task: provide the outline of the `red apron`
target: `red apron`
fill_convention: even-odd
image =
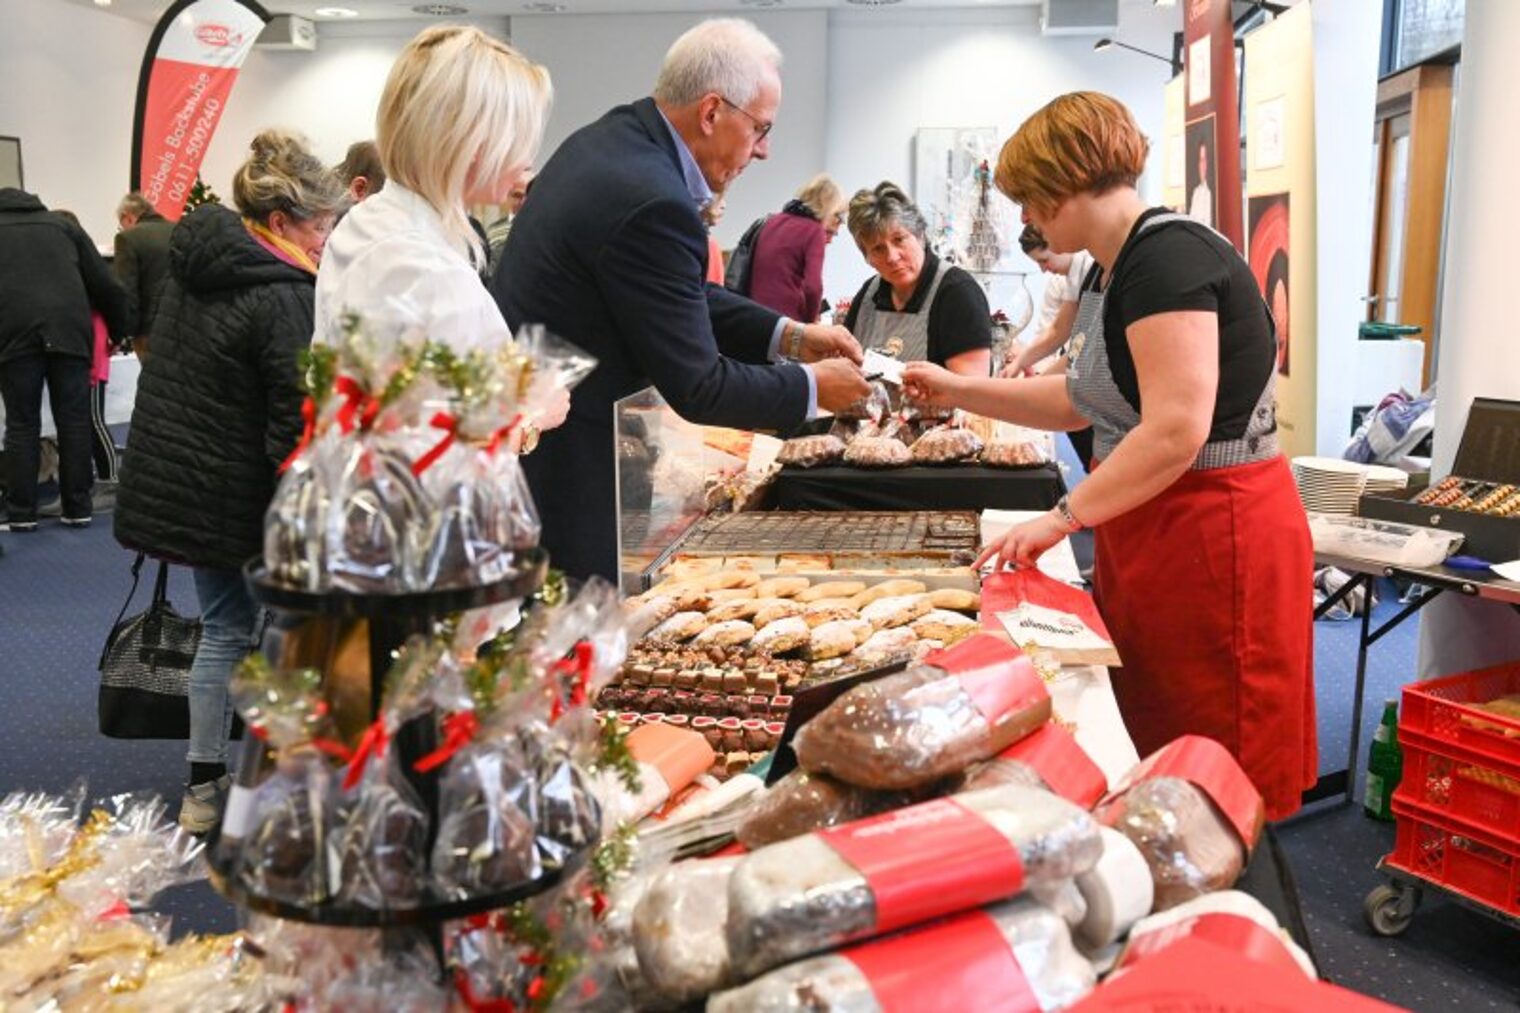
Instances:
[[[1312,541],[1287,463],[1281,458],[1222,469],[1189,471],[1153,500],[1096,528],[1095,595],[1123,663],[1112,682],[1126,723],[1142,757],[1183,734],[1200,734],[1219,740],[1236,756],[1264,798],[1269,819],[1282,819],[1299,809],[1301,793],[1315,782],[1317,773],[1312,624]]]

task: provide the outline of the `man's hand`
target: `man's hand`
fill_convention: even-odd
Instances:
[[[812,363],[834,358],[843,358],[858,365],[864,360],[861,347],[850,331],[841,325],[823,324],[819,323],[804,326],[800,357],[803,362]]]
[[[857,365],[845,358],[832,358],[813,363],[805,367],[813,371],[816,384],[818,408],[834,412],[841,411],[870,394],[870,387]]]

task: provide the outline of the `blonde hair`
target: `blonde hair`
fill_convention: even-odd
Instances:
[[[707,94],[715,93],[742,107],[754,99],[766,71],[779,69],[782,62],[781,52],[770,38],[751,22],[736,18],[717,18],[703,21],[680,36],[667,52],[658,75],[653,94],[659,104],[675,108],[698,102]]]
[[[1049,214],[1067,197],[1086,192],[1100,194],[1121,186],[1133,187],[1144,168],[1150,145],[1128,109],[1113,97],[1094,92],[1075,92],[1058,97],[1031,116],[1002,147],[994,179],[999,189],[1015,202]]]
[[[834,180],[826,173],[819,173],[796,191],[795,198],[810,208],[820,220],[827,222],[827,217],[832,213],[841,213],[846,205],[842,191]]]
[[[280,211],[298,220],[307,220],[320,214],[340,211],[348,201],[343,184],[306,146],[304,140],[295,134],[275,129],[261,131],[250,144],[251,155],[237,170],[233,179],[233,200],[242,215],[266,225],[272,213]]]
[[[467,246],[478,264],[483,254],[480,239],[469,224],[465,196],[476,182],[498,178],[511,167],[529,167],[538,152],[552,95],[549,72],[511,47],[473,27],[443,26],[426,29],[410,42],[398,58],[386,81],[377,112],[377,142],[386,176],[420,195],[440,214],[449,236]]]
[[[883,181],[874,188],[858,190],[849,203],[848,216],[848,229],[863,252],[868,241],[888,231],[895,225],[900,225],[915,236],[922,243],[927,243],[927,224],[920,210],[900,187],[889,181]]]

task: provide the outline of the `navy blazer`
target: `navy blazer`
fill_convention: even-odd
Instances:
[[[778,314],[706,281],[707,232],[684,181],[675,142],[652,98],[616,108],[566,139],[535,178],[529,196],[516,217],[491,289],[511,327],[537,322],[597,357],[598,368],[573,392],[568,422],[543,435],[539,448],[522,461],[543,522],[543,542],[554,564],[576,578],[599,574],[615,580],[618,573],[613,403],[652,383],[679,414],[692,422],[749,429],[791,429],[806,417],[809,385],[804,369],[792,364],[772,365],[766,361]],[[624,509],[647,510],[648,502],[627,502]]]

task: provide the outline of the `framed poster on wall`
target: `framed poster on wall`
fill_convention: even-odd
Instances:
[[[20,137],[0,135],[0,188],[11,187],[18,189],[23,189],[24,180]]]

